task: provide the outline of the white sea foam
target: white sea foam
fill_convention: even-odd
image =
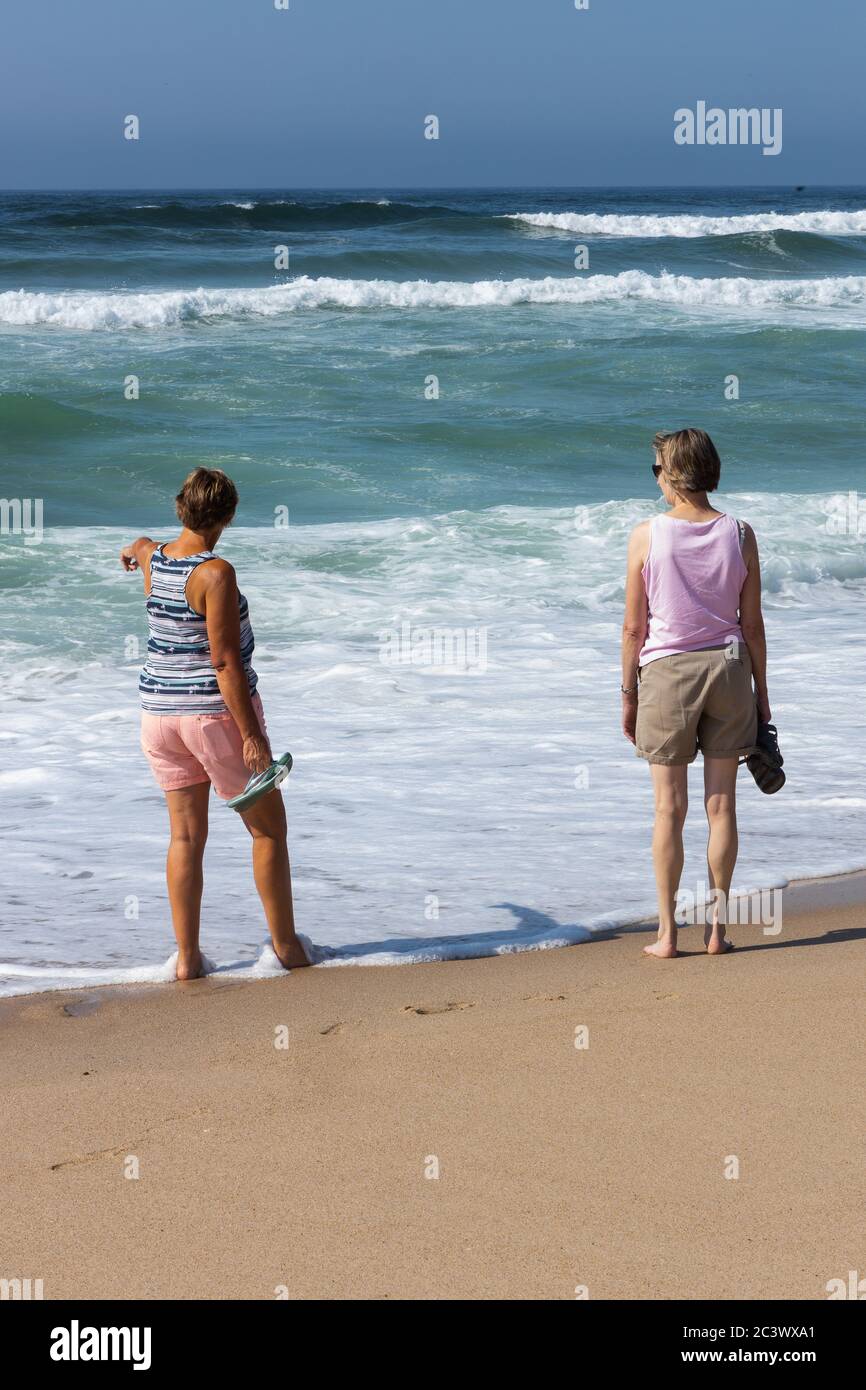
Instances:
[[[774,212],[720,216],[693,214],[672,215],[634,214],[553,213],[547,212],[509,214],[506,218],[532,227],[590,236],[661,238],[723,236],[786,230],[834,236],[866,235],[866,210],[841,211],[815,210],[796,213]]]
[[[395,281],[300,277],[288,283],[258,288],[210,288],[142,293],[120,292],[45,293],[20,290],[0,293],[0,324],[16,327],[43,325],[76,330],[158,329],[190,323],[254,317],[270,318],[306,310],[397,310],[506,308],[518,305],[570,305],[574,307],[639,302],[724,316],[758,314],[765,318],[785,317],[793,311],[821,311],[833,321],[862,322],[866,308],[866,276],[850,276],[784,280],[741,277],[697,277],[630,270],[612,275],[473,281]]]
[[[619,732],[619,651],[626,542],[631,526],[653,512],[652,504],[632,500],[566,509],[511,507],[433,517],[274,528],[232,528],[225,545],[251,602],[262,694],[273,740],[297,760],[286,786],[299,921],[317,945],[316,964],[332,966],[447,959],[553,947],[643,918],[653,911],[650,779]],[[15,617],[26,632],[41,631],[63,585],[65,623],[87,625],[88,647],[49,662],[7,626],[0,638],[3,692],[4,763],[0,946],[0,993],[170,978],[171,935],[164,883],[165,813],[137,743],[137,663],[119,658],[116,634],[143,632],[140,582],[120,573],[115,556],[126,537],[112,528],[51,528],[40,550],[38,573],[16,593]],[[740,777],[741,854],[734,887],[775,886],[792,879],[864,867],[866,818],[860,790],[866,781],[859,693],[866,677],[866,653],[856,641],[866,601],[866,540],[833,528],[843,498],[755,493],[720,498],[720,506],[752,522],[761,543],[773,702],[789,783],[777,797],[762,797],[745,770]],[[219,972],[249,978],[276,972],[253,887],[247,838],[233,813],[214,803],[206,873],[203,944]],[[486,628],[488,667],[484,675],[451,675],[381,661],[381,635],[405,619],[416,627]],[[697,794],[686,832],[686,886],[704,879],[704,831]],[[16,539],[0,536],[0,559]]]
[[[43,785],[51,780],[49,772],[43,767],[23,767],[15,770],[0,772],[0,789],[32,787],[39,785]]]

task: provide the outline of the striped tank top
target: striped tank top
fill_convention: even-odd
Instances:
[[[212,663],[205,618],[191,607],[186,598],[186,582],[196,566],[216,557],[213,551],[206,551],[178,559],[167,557],[161,544],[152,554],[150,564],[151,589],[146,601],[148,628],[147,658],[140,674],[139,689],[142,708],[149,713],[169,715],[224,714],[228,712],[221,695]],[[239,595],[241,658],[251,694],[256,690],[257,677],[251,663],[255,643],[249,619],[249,607],[245,596]]]

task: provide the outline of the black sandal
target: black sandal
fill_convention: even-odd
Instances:
[[[779,748],[777,730],[775,724],[759,721],[754,751],[744,759],[760,790],[767,794],[774,794],[784,786],[787,777],[782,769],[784,759]]]

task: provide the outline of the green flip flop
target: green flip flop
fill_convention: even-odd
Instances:
[[[226,802],[227,806],[239,812],[247,810],[273,789],[281,784],[288,776],[293,764],[292,754],[287,752],[274,762],[262,773],[252,775],[243,792]]]

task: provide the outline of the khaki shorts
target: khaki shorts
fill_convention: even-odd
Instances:
[[[733,645],[676,654],[656,659],[640,668],[636,733],[636,753],[654,764],[676,765],[692,763],[699,748],[704,756],[729,757],[746,754],[753,750],[757,729],[757,714],[749,653],[743,641]]]

